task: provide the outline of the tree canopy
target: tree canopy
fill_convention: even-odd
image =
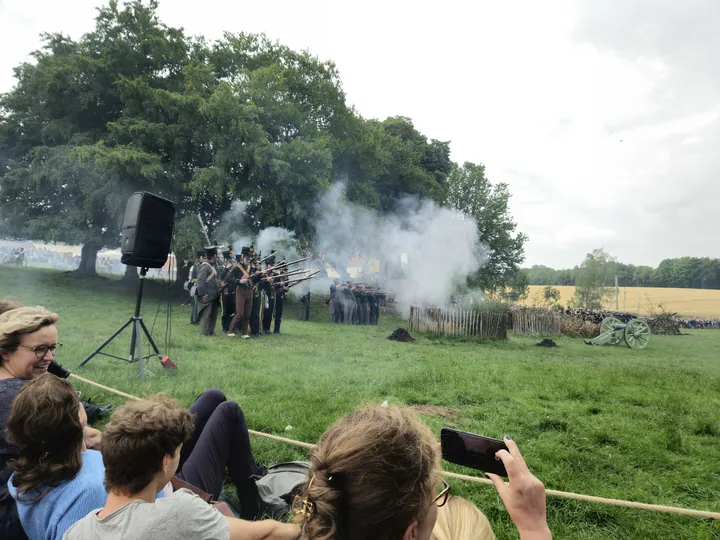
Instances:
[[[674,259],[665,259],[655,268],[647,266],[638,266],[618,262],[615,268],[619,286],[658,287],[712,289],[720,289],[720,259],[689,257],[683,257]],[[536,265],[526,269],[530,285],[576,285],[580,268],[557,270],[541,265]]]
[[[159,21],[156,0],[133,0],[123,4],[113,0],[98,10],[94,29],[76,41],[61,34],[43,34],[43,48],[15,70],[17,85],[0,99],[0,232],[9,236],[84,245],[80,272],[94,274],[97,250],[118,247],[125,204],[130,192],[148,190],[178,203],[174,250],[180,259],[189,259],[201,241],[198,213],[213,233],[234,200],[246,200],[245,226],[255,232],[270,226],[292,230],[304,244],[312,244],[314,205],[336,181],[344,182],[349,201],[383,212],[392,211],[399,200],[410,194],[462,210],[476,219],[490,262],[474,279],[477,284],[496,286],[516,271],[522,261],[525,236],[516,232],[507,205],[509,194],[506,184],[490,185],[480,164],[453,165],[448,142],[430,139],[415,128],[410,118],[365,119],[347,105],[337,67],[305,51],[297,52],[262,35],[227,33],[213,44]]]

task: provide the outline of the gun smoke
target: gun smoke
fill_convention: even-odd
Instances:
[[[396,302],[406,313],[411,304],[444,306],[457,287],[464,282],[467,276],[478,271],[487,259],[487,249],[479,237],[476,221],[471,217],[455,210],[441,207],[432,201],[409,197],[400,200],[395,211],[383,214],[347,201],[344,185],[337,183],[315,204],[315,238],[312,251],[315,255],[322,254],[322,261],[317,258],[309,265],[325,270],[324,265],[329,265],[340,277],[341,282],[350,279],[347,268],[349,262],[359,265],[359,272],[353,281],[392,290],[396,295]],[[278,227],[270,227],[260,231],[255,238],[255,248],[265,256],[273,249],[292,260],[299,257],[294,232]],[[253,236],[243,221],[247,203],[237,200],[222,218],[219,230],[233,232],[227,235],[237,252],[243,246],[249,246]],[[307,284],[313,292],[327,295],[333,279],[322,272]],[[377,259],[379,273],[372,272],[368,264],[371,259]]]
[[[337,184],[316,204],[315,250],[322,253],[325,260],[345,279],[345,262],[352,257],[362,257],[366,266],[370,258],[378,259],[380,266],[380,284],[393,290],[397,295],[397,301],[405,312],[411,304],[428,305],[445,305],[456,288],[465,281],[467,276],[479,270],[487,259],[487,250],[479,237],[476,221],[469,216],[451,209],[441,207],[432,201],[409,197],[400,200],[396,211],[382,215],[375,211],[349,202],[342,184]],[[365,266],[355,281],[372,282],[372,275]],[[323,293],[328,291],[327,284],[319,280],[313,283],[314,290],[323,286]]]

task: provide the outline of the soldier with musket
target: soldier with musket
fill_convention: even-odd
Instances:
[[[236,311],[235,288],[235,283],[229,277],[232,270],[235,266],[234,254],[231,248],[222,252],[223,258],[222,268],[220,268],[219,273],[220,280],[223,287],[221,296],[222,300],[222,308],[221,327],[223,333],[228,333],[231,321]]]
[[[280,269],[280,273],[277,282],[274,286],[275,290],[275,295],[274,334],[279,334],[283,313],[285,300],[289,287],[287,273],[288,275],[288,266],[284,266]],[[286,258],[282,259],[281,264],[286,263]]]
[[[198,273],[197,293],[199,304],[199,313],[200,331],[201,335],[208,336],[214,335],[214,331],[217,319],[218,312],[220,305],[221,284],[216,263],[217,261],[217,248],[214,246],[209,246],[205,248],[205,255],[206,259],[200,266]]]
[[[248,258],[250,254],[250,248],[243,247],[240,255],[235,256],[237,263],[230,273],[229,278],[235,285],[235,314],[230,325],[228,336],[234,338],[236,328],[241,325],[241,335],[243,339],[249,338],[248,331],[248,327],[251,319],[253,304],[253,283],[251,277],[251,268]]]

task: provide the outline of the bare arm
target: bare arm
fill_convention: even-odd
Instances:
[[[286,524],[271,520],[266,520],[253,522],[227,517],[230,528],[230,540],[295,540],[301,532],[297,526],[290,524]]]

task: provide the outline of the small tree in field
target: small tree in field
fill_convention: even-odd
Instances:
[[[572,302],[575,307],[590,309],[602,309],[604,300],[611,295],[610,282],[616,271],[617,261],[602,249],[597,249],[587,254],[582,264],[577,268],[575,293]]]
[[[537,292],[533,297],[533,306],[538,308],[549,309],[558,304],[561,298],[561,292],[556,288],[549,285],[543,288],[542,290]]]

